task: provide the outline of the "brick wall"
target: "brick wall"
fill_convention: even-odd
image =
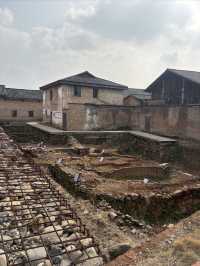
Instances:
[[[128,97],[124,98],[123,103],[124,105],[129,106],[140,106],[141,105],[141,101],[134,96],[133,95],[129,95],[131,96],[126,96]]]
[[[41,120],[42,118],[42,102],[32,101],[16,101],[0,100],[0,121],[30,121]],[[29,115],[29,111],[33,111],[33,117],[30,117]],[[17,112],[17,116],[14,117],[13,115],[13,111],[15,111]]]
[[[136,107],[124,106],[107,105],[79,104],[70,104],[70,108],[71,110],[69,114],[70,124],[69,130],[77,129],[75,130],[101,130],[130,129],[134,129],[141,130],[168,136],[187,138],[195,139],[200,141],[200,105],[188,106],[140,106]]]
[[[88,103],[101,105],[107,103],[112,104],[119,105],[123,104],[123,95],[121,91],[114,90],[108,89],[98,89],[98,97],[96,98],[93,97],[93,88],[87,87],[81,87],[81,97],[74,96],[74,86],[57,86],[59,87],[54,87],[50,89],[43,91],[43,121],[48,122],[52,121],[52,123],[55,127],[62,128],[63,124],[63,111],[67,113],[67,119],[68,117],[68,112],[73,114],[74,110],[69,110],[71,103],[78,104],[76,103],[83,104]],[[71,125],[73,128],[77,128],[76,122],[71,121],[67,121],[67,125]],[[73,119],[77,120],[80,118],[75,118]],[[83,128],[87,129],[87,125]],[[50,95],[52,94],[52,100]]]
[[[46,90],[43,103],[43,121],[50,121],[50,114],[52,111],[52,121],[55,126],[62,128],[62,111],[66,112],[67,116],[67,130],[110,130],[127,128],[142,130],[163,135],[183,137],[200,140],[200,105],[178,106],[155,105],[149,106],[122,106],[123,102],[123,96],[119,91],[99,89],[98,99],[93,97],[93,93],[92,88],[83,88],[81,97],[73,96],[73,87],[68,86],[65,86],[52,89],[53,93],[53,98],[50,102],[50,90]],[[109,102],[109,104],[105,104],[104,102]]]
[[[69,104],[70,107],[69,108],[66,112],[67,114],[67,129],[70,130],[85,130],[86,128],[86,112],[85,105],[81,104]]]
[[[87,87],[82,87],[81,90],[81,97],[75,96],[74,95],[74,90],[73,86],[63,86],[63,108],[68,108],[68,103],[84,103],[103,104],[107,103],[109,104],[122,105],[123,103],[123,96],[121,91],[114,90],[108,89],[99,89],[98,92],[98,97],[96,98],[93,97],[93,88]]]

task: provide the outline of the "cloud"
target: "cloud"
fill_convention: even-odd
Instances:
[[[69,15],[68,18],[73,24],[79,25],[88,30],[103,37],[111,39],[128,41],[133,40],[137,42],[144,42],[153,40],[170,31],[185,26],[191,17],[191,10],[185,5],[181,5],[179,1],[165,1],[145,0],[141,1],[137,0],[102,0],[100,1],[92,1],[89,6],[85,6],[80,7],[79,4],[74,3],[69,10],[73,11],[71,17]]]
[[[9,8],[0,9],[0,56],[1,60],[0,75],[0,84],[16,87],[35,89],[44,84],[84,70],[88,70],[99,76],[133,87],[144,88],[163,71],[168,67],[174,67],[199,69],[199,56],[198,47],[200,32],[199,28],[200,22],[198,14],[197,4],[185,4],[189,1],[137,0],[78,0],[74,1],[66,1],[63,5],[63,15],[58,12],[57,16],[63,19],[58,23],[58,19],[54,17],[53,24],[43,23],[44,18],[40,21],[38,16],[34,27],[21,28],[17,22],[19,15],[16,7],[15,12]],[[33,5],[24,18],[20,10],[20,18],[26,24],[28,15],[32,16]],[[42,11],[46,21],[50,21],[47,7]],[[31,18],[32,25],[35,19]],[[39,8],[39,3],[34,7]]]
[[[161,57],[160,59],[162,59],[160,60],[170,65],[173,65],[177,63],[178,61],[178,52],[176,51],[169,53],[164,53]]]
[[[9,26],[13,23],[14,17],[12,12],[10,12],[12,11],[6,8],[0,8],[0,25],[5,26]]]
[[[66,10],[65,15],[66,19],[73,21],[78,19],[90,17],[94,15],[95,13],[95,7],[97,3],[97,1],[78,1],[76,2],[69,2]]]

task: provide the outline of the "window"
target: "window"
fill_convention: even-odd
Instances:
[[[17,110],[12,110],[12,117],[17,117]]]
[[[33,117],[34,115],[34,111],[30,111],[28,112],[29,116],[29,117]]]
[[[98,89],[97,88],[93,88],[93,98],[97,98],[98,96]]]
[[[74,86],[74,96],[81,97],[81,87],[79,86]]]
[[[54,91],[50,90],[50,98],[51,102],[53,98],[53,92]]]

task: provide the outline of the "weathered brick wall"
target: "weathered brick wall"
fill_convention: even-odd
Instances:
[[[134,96],[133,95],[129,95],[131,96],[126,96],[128,97],[124,98],[123,103],[124,105],[129,106],[140,106],[141,105],[141,101]]]
[[[85,130],[86,128],[86,114],[85,105],[79,104],[69,104],[70,107],[69,108],[66,112],[67,114],[67,129],[70,130]]]
[[[119,105],[123,104],[123,95],[121,91],[113,90],[109,89],[99,89],[97,98],[93,98],[93,88],[86,87],[82,87],[81,93],[81,97],[74,96],[74,90],[73,86],[57,86],[59,87],[54,87],[50,89],[43,91],[43,122],[49,122],[52,118],[52,124],[57,127],[62,128],[63,124],[63,110],[68,113],[69,108],[71,103],[77,104],[77,103],[81,104],[88,103],[101,105],[102,104],[107,104],[105,103]],[[67,125],[73,123],[74,126],[77,127],[73,121],[67,121]],[[52,91],[52,101],[50,98],[50,91]],[[72,112],[73,114],[73,109]]]
[[[188,106],[140,106],[136,107],[124,106],[106,105],[80,104],[80,107],[74,104],[70,104],[70,109],[75,109],[69,112],[70,125],[69,130],[77,129],[75,130],[103,130],[128,129],[134,129],[147,131],[163,135],[194,139],[200,141],[200,105]],[[148,117],[149,123],[149,128],[147,128],[146,121]]]
[[[82,87],[81,92],[81,97],[74,96],[73,92],[74,94],[73,86],[63,86],[63,108],[68,108],[68,103],[84,103],[103,104],[109,104],[122,105],[123,103],[123,99],[124,97],[121,91],[114,90],[108,89],[99,89],[98,92],[98,97],[96,98],[93,97],[93,88],[87,87]]]
[[[154,180],[156,178],[160,179],[164,179],[169,177],[169,169],[164,169],[158,166],[136,166],[132,167],[121,167],[123,168],[113,170],[108,173],[101,174],[107,178],[120,179],[124,180],[127,179],[140,179],[149,178],[150,176],[151,180]]]
[[[175,136],[185,138],[189,138],[193,139],[200,140],[200,105],[195,105],[193,106],[153,106],[136,108],[134,114],[137,113],[137,120],[135,126],[139,129],[144,130],[146,129],[145,122],[145,117],[150,116],[150,132],[171,136]]]
[[[125,128],[142,130],[163,135],[184,137],[193,139],[200,140],[200,105],[180,106],[166,106],[162,105],[152,106],[122,106],[123,102],[123,97],[120,91],[108,90],[99,90],[98,99],[93,98],[92,88],[86,88],[82,89],[82,97],[77,97],[73,96],[73,88],[68,86],[58,87],[53,89],[53,99],[51,102],[49,89],[45,94],[43,105],[43,121],[49,121],[50,117],[50,112],[52,112],[52,121],[55,126],[62,128],[62,115],[63,109],[67,114],[67,130],[108,130],[121,129]],[[105,104],[106,101],[110,104]]]
[[[0,100],[0,121],[32,121],[41,120],[42,118],[42,102],[32,101],[22,101]],[[16,110],[17,112],[17,116],[15,117],[12,116],[12,111],[13,111]],[[33,117],[29,117],[29,111],[33,111],[34,112],[34,116]]]
[[[90,104],[80,104],[70,103],[68,111],[67,109],[68,130],[110,130],[122,128],[126,128],[131,126],[132,112],[133,110],[128,107],[118,106],[100,105],[102,106]]]
[[[138,219],[141,219],[147,223],[154,224],[164,224],[169,223],[172,221],[176,221],[184,217],[188,216],[195,211],[199,209],[200,199],[200,189],[198,185],[183,190],[179,189],[178,190],[176,185],[171,192],[165,194],[163,193],[157,193],[153,191],[154,184],[152,187],[152,191],[149,195],[145,195],[142,193],[129,193],[120,195],[115,195],[111,193],[101,192],[96,193],[96,190],[88,186],[75,186],[73,180],[74,170],[67,168],[61,168],[58,166],[49,165],[49,169],[52,174],[58,183],[62,184],[62,186],[67,188],[70,192],[82,197],[86,199],[89,199],[96,203],[104,200],[110,203],[110,204],[114,209],[119,210],[124,214],[128,214]],[[164,184],[159,184],[158,189],[159,187],[160,191],[164,190]]]

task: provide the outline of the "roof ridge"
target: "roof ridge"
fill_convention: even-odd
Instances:
[[[88,71],[85,71],[81,72],[77,74],[70,76],[66,77],[60,80],[63,80],[74,77],[78,76],[82,76],[82,75],[86,74],[94,78],[95,78],[97,77]]]
[[[192,70],[181,69],[171,68],[167,68],[167,70],[172,71],[179,71],[192,72],[200,73],[200,71]]]
[[[18,90],[31,91],[41,91],[38,89],[27,89],[15,88],[5,87],[5,89],[12,90]]]
[[[67,77],[50,83],[39,88],[41,89],[45,89],[51,86],[54,86],[59,84],[78,85],[86,85],[91,87],[92,86],[98,86],[103,88],[122,89],[127,89],[129,88],[125,85],[120,84],[116,82],[112,81],[108,79],[104,79],[100,77],[94,75],[87,71],[86,71]]]

